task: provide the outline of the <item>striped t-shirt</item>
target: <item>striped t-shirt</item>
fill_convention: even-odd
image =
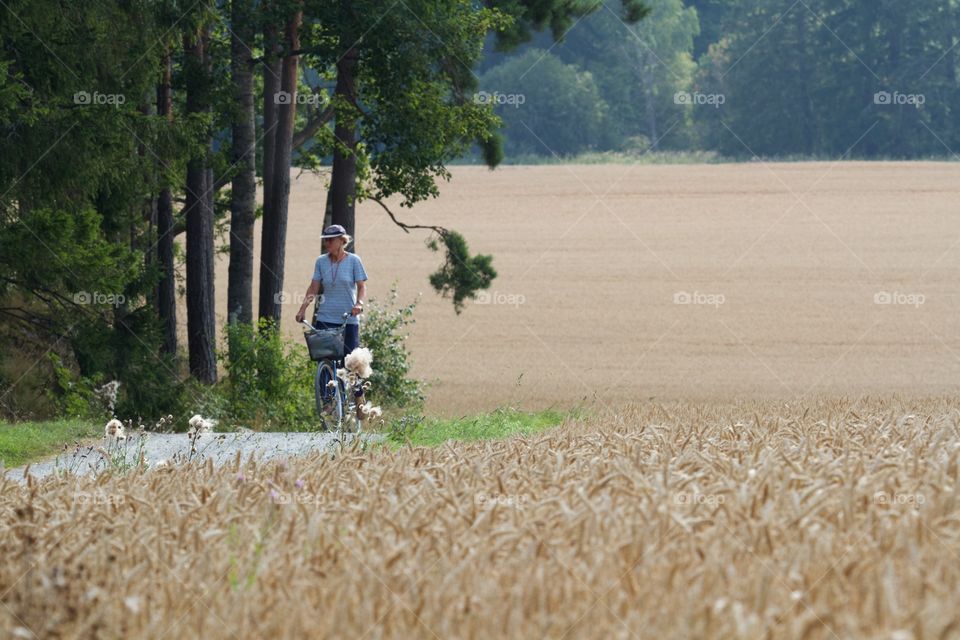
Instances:
[[[364,281],[368,279],[361,260],[356,254],[346,252],[346,256],[338,264],[333,264],[326,253],[322,255],[316,260],[314,273],[312,279],[323,283],[323,293],[318,307],[316,319],[328,323],[341,323],[343,314],[351,311],[357,300],[357,281]],[[347,320],[347,324],[358,324],[358,316],[352,316]]]

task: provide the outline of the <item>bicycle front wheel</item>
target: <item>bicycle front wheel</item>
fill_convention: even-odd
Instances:
[[[329,361],[323,360],[318,365],[315,381],[315,396],[317,412],[327,427],[340,431],[343,425],[344,409],[344,399],[335,369]],[[327,384],[332,380],[338,383],[333,385]]]

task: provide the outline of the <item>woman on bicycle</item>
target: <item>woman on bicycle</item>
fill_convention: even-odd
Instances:
[[[312,280],[307,290],[305,299],[296,316],[298,324],[303,321],[307,307],[323,287],[313,324],[315,328],[339,328],[343,322],[344,313],[350,313],[344,332],[344,357],[359,346],[359,322],[357,316],[362,312],[366,294],[366,274],[360,257],[344,249],[352,240],[343,226],[334,224],[326,228],[321,236],[327,251],[316,260]]]

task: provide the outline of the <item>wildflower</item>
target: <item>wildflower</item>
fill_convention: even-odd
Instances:
[[[103,404],[108,410],[111,415],[113,414],[117,400],[119,388],[121,384],[119,381],[113,380],[93,390],[94,394]]]
[[[371,402],[367,402],[359,405],[357,413],[361,419],[371,419],[380,418],[382,415],[382,411],[380,407],[374,406]]]
[[[210,433],[217,422],[212,420],[204,419],[199,413],[189,419],[190,428],[187,433],[192,438],[201,434]]]
[[[373,356],[370,350],[365,347],[361,347],[353,350],[345,359],[345,365],[346,369],[364,379],[369,378],[372,374],[371,364]]]

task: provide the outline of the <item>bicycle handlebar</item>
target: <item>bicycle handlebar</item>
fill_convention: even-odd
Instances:
[[[301,320],[301,323],[311,331],[316,331],[317,329],[305,320]],[[342,315],[343,322],[341,323],[345,326],[347,319],[351,316],[351,312],[347,312]]]

